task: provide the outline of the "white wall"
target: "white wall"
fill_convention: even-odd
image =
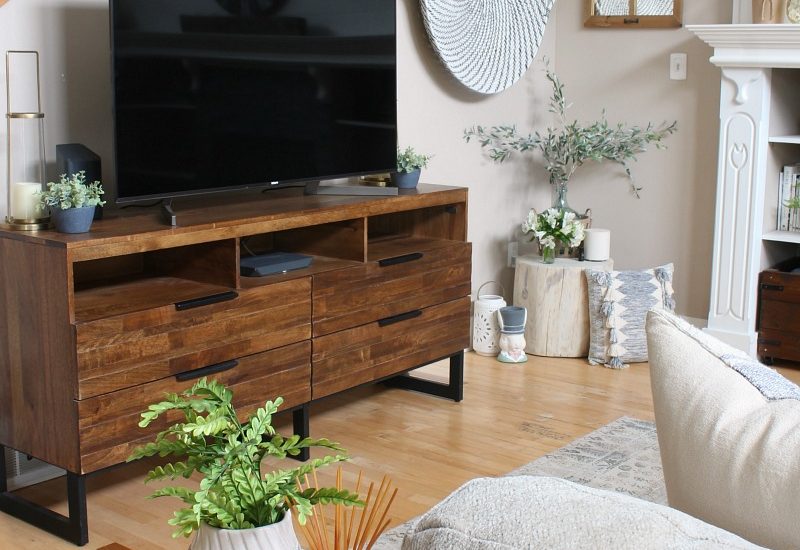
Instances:
[[[112,156],[111,93],[109,47],[108,0],[11,0],[0,8],[0,52],[4,55],[7,50],[36,50],[40,52],[42,97],[45,125],[49,181],[55,178],[55,144],[73,142],[84,143],[103,158],[103,181],[109,181],[113,172],[109,160]],[[0,126],[0,174],[5,182],[6,174],[6,126]],[[2,87],[0,94],[1,111],[6,111],[5,62],[3,57]],[[6,215],[6,195],[0,192],[0,215]]]
[[[611,167],[585,166],[575,177],[568,196],[575,209],[593,208],[595,225],[612,229],[612,253],[619,268],[643,267],[666,261],[675,261],[679,312],[701,318],[707,315],[717,139],[719,74],[707,61],[711,51],[684,29],[656,30],[583,29],[580,0],[558,0],[537,59],[522,80],[505,92],[488,97],[470,92],[449,75],[430,48],[419,13],[419,0],[398,0],[398,104],[400,140],[434,156],[422,179],[427,182],[467,186],[470,190],[469,238],[473,243],[473,290],[487,280],[502,280],[509,298],[514,271],[505,267],[507,242],[517,237],[519,224],[530,207],[544,208],[552,201],[546,174],[530,155],[499,166],[487,158],[476,144],[462,141],[463,129],[474,124],[512,123],[525,131],[549,122],[546,105],[550,90],[543,77],[541,57],[548,56],[567,87],[575,118],[591,120],[605,107],[610,120],[641,124],[649,121],[678,120],[680,132],[668,139],[669,150],[647,152],[633,168],[639,183],[645,187],[639,201],[629,195],[626,181]],[[104,181],[110,182],[112,145],[107,0],[11,0],[0,9],[0,49],[38,49],[41,53],[48,154],[51,165],[56,143],[82,142],[102,156]],[[730,21],[730,1],[685,2],[685,23],[721,23]],[[689,80],[676,83],[667,79],[668,53],[681,50],[689,54]],[[5,174],[5,126],[0,127],[0,174]],[[0,104],[5,105],[5,86],[0,89]],[[5,196],[1,196],[0,212],[5,212]]]

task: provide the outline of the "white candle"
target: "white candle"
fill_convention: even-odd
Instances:
[[[604,261],[609,259],[610,255],[610,231],[606,229],[593,228],[585,229],[584,254],[585,260],[594,261]]]
[[[11,217],[17,220],[30,220],[43,217],[43,213],[38,210],[39,197],[35,194],[43,190],[41,183],[33,182],[19,182],[12,185],[10,212]]]

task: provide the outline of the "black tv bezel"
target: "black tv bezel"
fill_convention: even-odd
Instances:
[[[375,170],[367,170],[336,174],[330,174],[273,181],[255,182],[238,185],[199,188],[195,190],[178,191],[152,194],[132,195],[120,197],[117,185],[119,170],[117,162],[118,151],[117,140],[117,119],[116,68],[114,11],[118,0],[109,0],[109,46],[111,73],[112,140],[113,146],[114,170],[114,204],[121,205],[128,205],[157,200],[160,202],[166,199],[181,198],[205,195],[231,193],[260,189],[276,189],[296,187],[302,187],[310,183],[357,177],[369,175],[390,173],[396,170],[396,164]],[[395,106],[397,101],[397,56],[395,47]],[[395,32],[395,41],[397,34],[397,11],[395,3],[395,8],[392,13]],[[398,146],[397,127],[397,111],[395,107],[395,150]]]

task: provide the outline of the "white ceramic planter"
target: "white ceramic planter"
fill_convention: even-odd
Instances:
[[[202,524],[194,540],[191,545],[189,550],[300,550],[299,542],[295,534],[291,514],[288,510],[283,519],[275,524],[249,529],[236,530],[220,529]]]

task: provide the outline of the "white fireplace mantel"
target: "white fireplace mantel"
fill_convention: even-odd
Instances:
[[[774,184],[777,174],[768,173],[768,163],[772,98],[772,70],[800,68],[800,25],[768,24],[725,24],[721,25],[691,25],[686,28],[715,49],[710,62],[722,69],[720,88],[720,127],[711,290],[707,332],[755,356],[757,352],[756,318],[759,274],[764,253],[762,239],[784,241],[782,237],[764,236],[769,231],[764,228],[765,194],[767,182]],[[797,242],[797,235],[786,237],[785,242]],[[800,127],[792,130],[800,134]]]

